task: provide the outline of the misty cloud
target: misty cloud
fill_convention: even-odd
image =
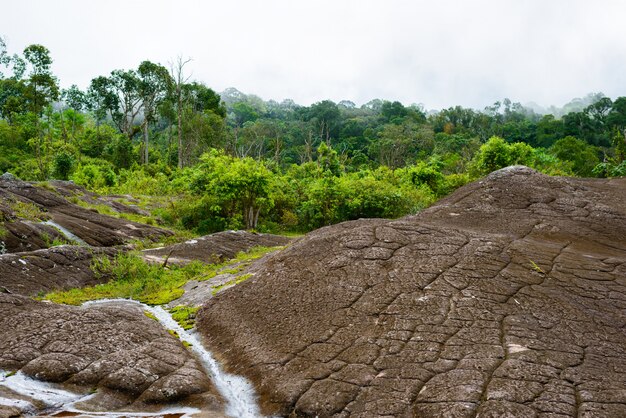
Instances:
[[[336,101],[347,99],[359,104],[378,98],[423,104],[430,109],[460,105],[481,108],[505,97],[522,102],[533,101],[545,106],[562,104],[573,98],[600,91],[611,97],[625,95],[626,45],[623,41],[622,22],[626,7],[622,1],[541,0],[411,1],[341,1],[237,0],[228,2],[178,1],[95,1],[61,0],[57,1],[5,1],[0,35],[6,38],[11,52],[21,51],[27,44],[40,43],[49,48],[55,61],[53,69],[64,87],[75,83],[84,88],[92,78],[118,68],[135,68],[144,58],[165,64],[179,55],[194,58],[188,67],[195,78],[220,91],[231,86],[267,99],[291,98],[305,105],[328,98]]]

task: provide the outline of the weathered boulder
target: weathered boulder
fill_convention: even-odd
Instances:
[[[524,167],[511,167],[491,174],[484,180],[465,186],[423,213],[397,220],[357,220],[317,230],[264,261],[253,278],[216,296],[199,311],[198,326],[214,352],[232,372],[244,374],[255,382],[265,412],[283,416],[358,417],[385,417],[626,416],[626,179],[592,180],[544,176]]]
[[[112,410],[133,403],[166,403],[201,394],[214,410],[221,402],[204,370],[188,349],[156,321],[145,315],[139,306],[122,303],[89,307],[77,307],[38,302],[21,296],[0,294],[0,370],[18,370],[39,380],[76,385],[87,388],[98,388],[103,397],[115,393],[119,395],[108,397],[115,402],[102,405],[102,399],[91,400],[102,408]]]

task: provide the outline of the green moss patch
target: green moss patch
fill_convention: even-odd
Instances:
[[[181,305],[173,308],[169,310],[171,314],[173,319],[177,321],[182,328],[186,330],[193,328],[195,324],[195,320],[196,314],[200,307],[192,307]]]

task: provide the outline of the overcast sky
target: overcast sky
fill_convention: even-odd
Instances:
[[[428,110],[460,105],[481,109],[505,97],[524,103],[533,101],[545,106],[562,104],[591,92],[602,92],[613,98],[626,95],[626,0],[379,0],[229,0],[225,1],[163,0],[1,0],[0,36],[5,37],[10,52],[21,52],[28,44],[39,43],[49,48],[54,60],[53,70],[64,88],[75,83],[84,89],[91,79],[115,69],[131,69],[146,59],[166,65],[179,55],[193,59],[187,67],[193,78],[219,91],[229,87],[279,101],[288,97],[305,106],[324,99],[351,100],[359,105],[375,98],[400,101],[406,104],[423,103]]]

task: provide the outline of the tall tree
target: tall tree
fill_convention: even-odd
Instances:
[[[149,61],[143,61],[139,66],[137,73],[139,79],[137,84],[138,92],[143,110],[144,118],[142,126],[144,141],[143,160],[146,165],[149,161],[149,124],[155,120],[157,107],[166,96],[173,86],[173,82],[167,69],[161,65],[153,63]]]
[[[190,77],[184,75],[184,66],[191,61],[191,57],[185,60],[179,55],[175,63],[170,63],[170,72],[173,82],[173,89],[174,103],[176,104],[178,135],[178,168],[183,168],[183,149],[182,128],[184,107],[183,106],[184,102],[183,87],[186,84]]]
[[[30,66],[30,70],[27,80],[27,88],[25,93],[29,103],[29,110],[36,114],[41,115],[45,107],[54,100],[58,99],[59,95],[59,88],[57,83],[57,79],[53,75],[50,68],[52,63],[49,50],[45,47],[41,45],[34,44],[27,47],[24,51],[24,57],[26,61]]]
[[[92,95],[97,108],[103,110],[108,113],[111,119],[120,132],[131,138],[139,130],[135,126],[135,120],[142,110],[142,97],[140,96],[138,87],[140,82],[136,72],[132,70],[114,70],[109,77],[100,76],[92,80],[89,90]]]

